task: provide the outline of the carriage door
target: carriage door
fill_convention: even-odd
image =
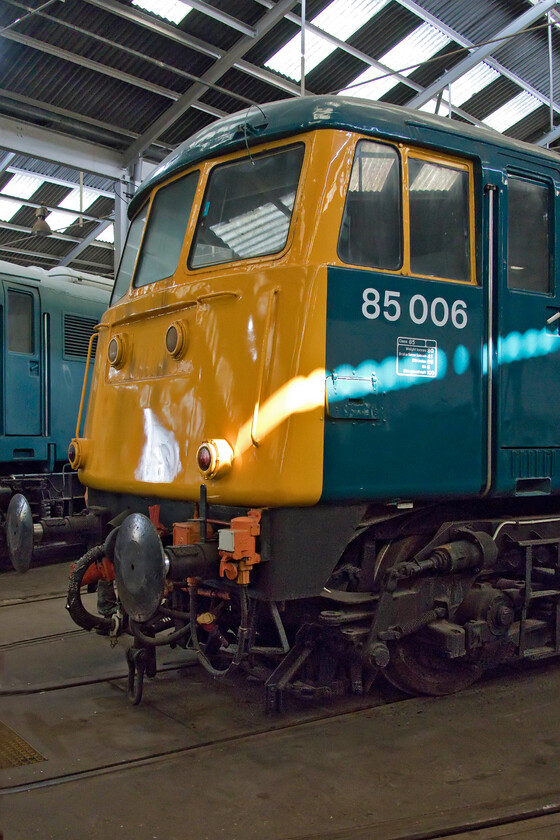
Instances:
[[[498,292],[498,326],[497,347],[499,370],[499,407],[497,433],[499,450],[498,473],[502,473],[502,487],[514,480],[516,492],[551,492],[553,449],[559,446],[560,404],[556,385],[560,377],[560,296],[554,282],[554,184],[550,178],[535,173],[510,171],[507,175],[501,239],[504,245]]]
[[[4,283],[4,289],[6,318],[4,333],[5,371],[4,383],[5,434],[23,436],[41,434],[41,387],[40,364],[40,305],[38,291],[31,287],[19,286],[14,288],[8,283]]]

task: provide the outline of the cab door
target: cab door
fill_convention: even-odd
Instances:
[[[41,378],[40,345],[40,300],[38,291],[31,286],[15,285],[5,282],[4,287],[5,320],[4,337],[4,385],[5,429],[6,435],[33,436],[41,434]]]
[[[498,334],[497,346],[499,370],[499,413],[498,438],[500,446],[506,448],[559,447],[560,401],[556,385],[560,376],[560,290],[554,285],[554,185],[551,179],[532,170],[507,172],[504,208],[502,218],[503,248],[502,271],[499,279]]]
[[[486,480],[486,415],[481,352],[484,332],[484,288],[477,273],[474,168],[470,159],[413,148],[397,150],[390,144],[361,139],[356,148],[338,243],[338,256],[348,267],[329,267],[327,280],[326,407],[323,498],[412,500],[445,495],[478,495]]]

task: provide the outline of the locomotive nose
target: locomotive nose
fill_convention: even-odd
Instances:
[[[133,513],[127,517],[119,528],[114,547],[114,556],[115,576],[120,600],[125,610],[132,619],[140,623],[148,621],[155,615],[163,598],[166,572],[163,546],[155,528],[147,517],[138,513]]]

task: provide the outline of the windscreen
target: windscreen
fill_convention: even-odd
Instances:
[[[128,231],[116,279],[111,298],[111,306],[119,300],[126,294],[129,289],[145,224],[147,212],[147,205],[145,205],[132,221]]]
[[[190,269],[271,254],[281,251],[286,245],[304,154],[304,145],[300,144],[291,148],[249,157],[216,167],[211,173],[206,191],[189,261]]]

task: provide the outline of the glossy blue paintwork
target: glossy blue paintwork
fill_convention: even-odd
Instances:
[[[326,364],[328,376],[346,380],[346,394],[338,392],[338,405],[352,400],[345,413],[329,403],[326,420],[323,499],[415,499],[451,495],[475,495],[484,483],[484,400],[480,335],[483,327],[483,293],[480,287],[395,276],[366,270],[329,268],[328,279]],[[430,306],[435,298],[444,298],[451,312],[454,301],[465,301],[467,324],[458,330],[450,321],[444,326],[436,326],[429,318],[420,326],[410,318],[410,300],[420,293]],[[362,312],[364,288],[376,287],[382,303],[387,291],[399,291],[400,318],[388,321],[382,313],[375,319],[367,319]],[[364,410],[359,400],[363,398],[373,411]],[[436,320],[441,318],[441,305],[436,306]],[[386,309],[391,317],[395,309]],[[372,394],[372,378],[376,385]]]
[[[47,273],[34,269],[26,270],[0,262],[0,309],[1,331],[0,356],[2,367],[2,398],[0,414],[0,463],[3,472],[42,472],[47,465],[59,465],[66,461],[68,444],[75,432],[86,359],[64,353],[64,314],[97,322],[108,305],[109,291],[47,277]],[[33,296],[33,349],[31,353],[15,353],[8,350],[6,319],[9,315],[9,290]]]
[[[306,96],[298,98],[249,107],[212,123],[183,142],[160,163],[143,183],[131,201],[128,209],[129,219],[134,216],[155,185],[161,183],[169,177],[203,160],[257,144],[318,129],[340,129],[375,136],[414,140],[419,143],[447,149],[463,149],[469,154],[476,153],[481,146],[531,152],[533,156],[554,161],[555,154],[506,137],[490,130],[481,130],[456,121],[388,104],[335,96]]]

